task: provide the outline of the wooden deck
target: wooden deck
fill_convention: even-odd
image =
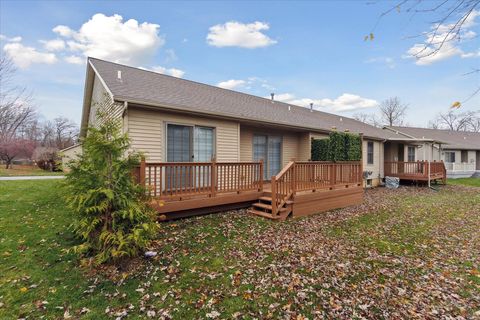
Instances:
[[[416,162],[385,162],[385,176],[399,177],[401,180],[422,181],[434,181],[441,180],[444,184],[446,181],[446,168],[443,162],[438,162],[418,161]]]
[[[360,162],[291,162],[269,181],[263,181],[263,162],[219,162],[147,163],[143,160],[137,174],[140,184],[143,184],[152,200],[151,204],[159,213],[161,219],[168,219],[235,208],[253,206],[248,212],[275,220],[282,220],[290,216],[296,217],[359,203],[363,200],[362,185],[362,168]]]

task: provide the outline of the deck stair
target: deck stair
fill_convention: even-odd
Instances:
[[[285,201],[284,205],[274,211],[277,211],[273,213],[272,202],[271,193],[266,191],[265,195],[260,197],[257,202],[253,204],[251,208],[247,212],[270,219],[284,221],[292,212],[293,204],[292,200]]]

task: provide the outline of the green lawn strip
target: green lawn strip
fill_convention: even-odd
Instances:
[[[5,169],[4,167],[0,167],[0,177],[22,176],[53,176],[64,175],[64,172],[56,172],[46,171],[39,168],[23,169],[24,168],[16,169],[15,167],[12,169]]]
[[[449,179],[447,180],[447,184],[456,185],[462,185],[469,186],[480,187],[480,178],[476,177],[478,178],[465,178]]]

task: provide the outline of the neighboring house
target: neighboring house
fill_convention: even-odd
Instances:
[[[430,151],[430,158],[425,159],[423,152],[420,149],[415,160],[427,160],[430,159],[438,161],[443,161],[447,170],[447,175],[449,178],[470,177],[475,174],[480,172],[480,133],[476,132],[454,131],[448,130],[408,127],[385,127],[385,129],[416,139],[434,139],[442,143],[434,144]]]
[[[88,59],[80,137],[85,136],[87,127],[97,125],[96,108],[106,97],[114,102],[106,113],[122,122],[124,132],[128,133],[134,149],[146,153],[146,162],[140,170],[140,179],[147,182],[154,195],[168,193],[171,199],[174,195],[180,203],[158,210],[165,213],[169,210],[185,211],[200,204],[198,200],[186,200],[185,193],[216,195],[218,190],[235,191],[240,194],[240,190],[261,191],[265,202],[257,206],[267,212],[278,210],[291,211],[293,195],[300,189],[312,192],[322,189],[330,190],[349,203],[359,203],[359,191],[350,191],[352,186],[363,186],[362,173],[366,171],[365,184],[374,186],[380,184],[384,176],[386,148],[391,151],[394,146],[416,144],[436,144],[436,140],[415,138],[401,133],[374,127],[353,119],[251,95],[97,59]],[[346,131],[363,134],[363,163],[329,165],[310,162],[311,140],[327,138],[331,130]],[[311,195],[302,203],[302,196],[294,196],[298,215],[306,214],[318,207],[319,195],[314,200]],[[340,206],[337,202],[324,198],[322,203],[326,209]],[[423,168],[415,167],[416,180],[424,180],[426,172]],[[389,167],[390,174],[403,174],[405,170],[397,167]],[[252,194],[250,199],[244,194],[242,201],[247,202],[258,198],[259,194]],[[272,181],[267,193],[264,189],[263,181]],[[406,150],[404,162],[410,158],[411,150]],[[228,200],[220,201],[215,197],[215,204],[223,204]],[[279,197],[284,197],[277,203],[269,203]],[[349,190],[338,190],[340,186]],[[213,180],[220,182],[214,186]]]
[[[82,153],[81,145],[79,144],[75,144],[75,145],[68,147],[64,149],[60,150],[60,154],[62,161],[63,172],[67,172],[71,171],[69,169],[68,162],[72,160],[78,158],[76,157]]]

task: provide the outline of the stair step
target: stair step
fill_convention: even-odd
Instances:
[[[270,213],[264,212],[265,211],[260,211],[253,209],[249,209],[248,212],[249,213],[261,216],[267,218],[275,220],[278,220],[282,218],[281,216],[274,216]]]
[[[272,211],[270,210],[272,210],[272,206],[268,204],[262,203],[254,203],[253,205],[254,207],[258,207],[264,209]],[[281,212],[286,211],[286,208],[280,208],[279,211]]]
[[[259,197],[259,200],[271,202],[272,198],[267,196],[261,196],[263,197]]]

